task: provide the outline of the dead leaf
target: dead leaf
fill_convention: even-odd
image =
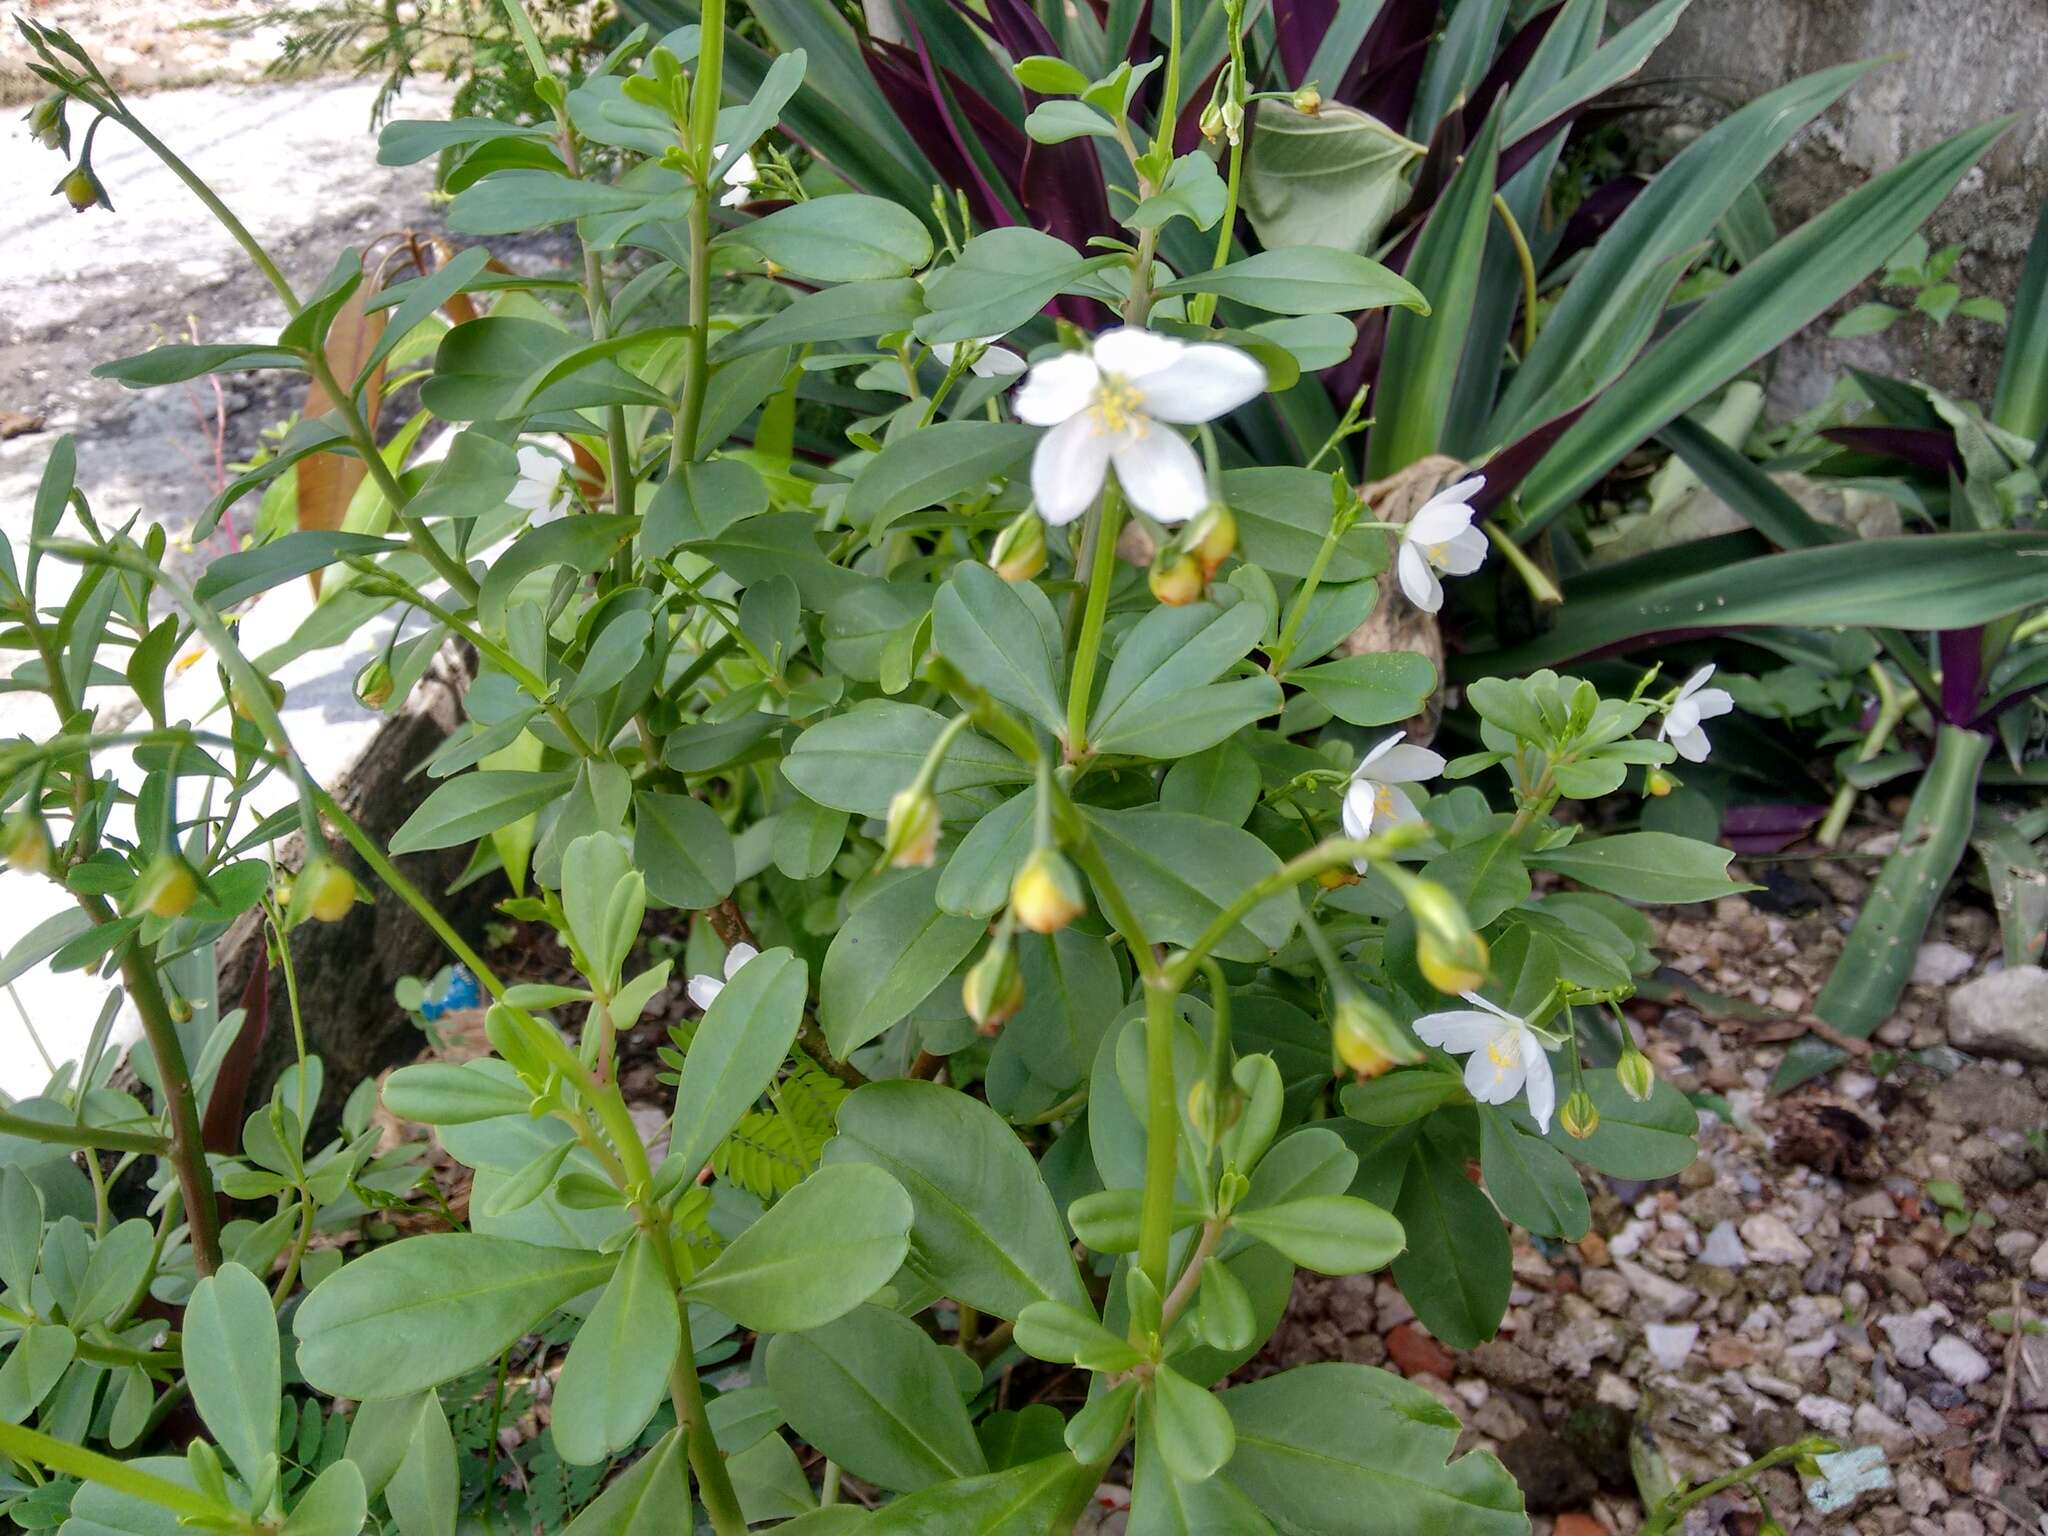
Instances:
[[[354,494],[368,473],[367,465],[357,457],[325,452],[307,456],[297,464],[297,526],[302,530],[334,531],[341,527]],[[334,377],[345,385],[354,380],[382,337],[385,327],[385,312],[364,313],[372,285],[364,283],[336,314],[326,342],[326,356]],[[364,418],[374,428],[381,404],[384,370],[380,361],[363,388],[361,400]],[[317,380],[310,387],[301,417],[311,421],[333,410],[337,404]],[[316,570],[310,578],[317,594],[320,576]]]

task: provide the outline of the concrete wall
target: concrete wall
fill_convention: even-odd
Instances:
[[[2010,304],[2039,210],[2048,198],[2048,0],[1696,0],[1640,79],[1661,81],[1677,105],[1659,131],[1673,135],[1715,119],[1734,104],[1821,68],[1855,59],[1899,55],[1872,72],[1848,98],[1800,137],[1774,167],[1766,187],[1781,232],[1794,226],[1854,186],[1967,126],[2012,113],[2020,118],[1934,217],[1927,232],[1935,246],[1960,241],[1966,249],[1954,280]],[[1841,342],[1827,340],[1825,321],[1780,356],[1769,383],[1777,412],[1812,404],[1849,363],[1917,377],[1948,392],[1987,402],[1997,376],[2002,334],[1984,323],[1953,318],[1941,329],[1915,315],[1881,336]],[[1624,21],[1644,9],[1643,0],[1616,0],[1614,15]],[[1866,288],[1842,306],[1879,295]]]

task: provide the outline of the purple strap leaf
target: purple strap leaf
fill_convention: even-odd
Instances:
[[[1978,713],[1983,680],[1983,626],[1940,631],[1937,638],[1941,675],[1941,713],[1946,724],[1969,725]]]
[[[1889,425],[1826,428],[1820,435],[1844,448],[1903,461],[1915,468],[1944,477],[1964,474],[1965,466],[1952,434],[1947,428],[1927,428]]]

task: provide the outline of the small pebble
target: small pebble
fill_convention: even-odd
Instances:
[[[1991,1374],[1992,1364],[1981,1352],[1958,1335],[1950,1334],[1937,1341],[1927,1352],[1927,1361],[1959,1387],[1968,1387],[1984,1380]]]
[[[1738,1269],[1749,1263],[1749,1256],[1733,1222],[1724,1220],[1713,1227],[1707,1235],[1699,1256],[1702,1263],[1720,1268]],[[2044,1252],[2048,1252],[2048,1246],[2044,1246]]]
[[[1677,1371],[1683,1367],[1698,1340],[1701,1330],[1698,1323],[1652,1324],[1645,1327],[1645,1342],[1653,1358],[1659,1366],[1668,1371]]]

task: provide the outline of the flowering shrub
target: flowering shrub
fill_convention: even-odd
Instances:
[[[1387,1269],[1437,1338],[1470,1347],[1500,1324],[1510,1285],[1508,1222],[1567,1241],[1589,1229],[1578,1164],[1629,1179],[1673,1175],[1693,1157],[1693,1107],[1654,1075],[1617,1009],[1655,960],[1640,904],[1709,900],[1737,889],[1713,845],[1561,812],[1706,753],[1707,678],[1617,697],[1549,669],[1467,687],[1482,749],[1450,761],[1405,736],[1440,682],[1423,656],[1356,644],[1377,603],[1432,609],[1487,556],[1464,476],[1403,525],[1376,520],[1344,474],[1243,459],[1212,425],[1312,368],[1327,319],[1425,302],[1407,281],[1356,252],[1306,245],[1228,260],[1236,179],[1131,115],[1154,62],[1091,80],[1054,58],[1017,65],[1071,98],[1070,125],[1127,153],[1124,238],[1085,257],[1027,227],[968,232],[953,215],[811,184],[763,148],[807,61],[781,55],[750,98],[726,104],[722,5],[702,25],[626,41],[593,79],[552,93],[553,131],[476,120],[392,125],[387,160],[452,151],[462,168],[449,222],[467,236],[573,226],[582,262],[570,279],[494,271],[481,246],[375,293],[353,251],[304,297],[60,31],[27,28],[59,95],[160,148],[271,279],[291,317],[273,343],[159,348],[102,370],[138,388],[237,367],[304,371],[329,405],[223,502],[320,455],[354,454],[377,494],[364,514],[214,560],[191,585],[164,570],[164,540],[103,523],[74,491],[69,444],[51,458],[28,547],[0,573],[0,599],[59,732],[6,749],[7,856],[79,898],[41,953],[61,967],[118,968],[146,1029],[140,1097],[105,1087],[105,1054],[0,1126],[34,1154],[0,1153],[0,1445],[15,1506],[110,1530],[453,1530],[463,1497],[449,1421],[462,1381],[568,1316],[548,1434],[566,1465],[627,1463],[572,1528],[623,1533],[698,1504],[719,1536],[779,1518],[794,1532],[1068,1531],[1113,1462],[1130,1458],[1134,1531],[1347,1531],[1523,1531],[1521,1494],[1490,1455],[1449,1459],[1459,1425],[1428,1393],[1380,1370],[1332,1361],[1216,1390],[1275,1330],[1298,1268],[1338,1276]],[[465,1218],[422,1196],[417,1144],[380,1151],[368,1083],[348,1093],[338,1138],[311,1151],[323,1075],[306,1057],[243,1122],[216,1070],[241,1028],[212,1001],[211,946],[237,914],[260,908],[291,984],[290,935],[368,901],[404,903],[444,935],[487,993],[488,1056],[401,1068],[380,1099],[474,1173]],[[309,572],[327,577],[307,645],[391,610],[416,619],[362,690],[395,710],[444,641],[474,652],[466,722],[426,764],[436,788],[384,849],[307,776],[224,610]],[[557,932],[578,974],[570,985],[501,978],[390,857],[469,844],[511,913]],[[438,330],[421,420],[448,428],[438,459],[383,441],[358,399],[375,361]],[[666,1053],[674,1091],[651,1138],[620,1088],[618,1036],[678,985],[694,1007]],[[195,638],[222,667],[231,708],[216,725],[169,718],[164,678]],[[97,1159],[86,1190],[56,1148],[91,1147],[154,1168],[149,1210],[116,1222]],[[1079,1411],[1002,1407],[996,1383],[1042,1362],[1087,1373]],[[436,1227],[352,1254],[312,1237],[408,1205]],[[640,942],[650,909],[699,914],[685,979]],[[95,727],[83,691],[125,678],[148,722],[111,736]],[[293,780],[296,808],[249,831],[235,817],[249,787],[275,773]],[[1176,273],[1157,259],[1162,229],[1221,233],[1214,263]],[[370,363],[334,366],[342,315],[386,317]],[[167,1455],[164,1416],[187,1391],[207,1434]],[[295,826],[309,855],[293,878],[260,851]],[[758,217],[713,213],[762,184],[784,204]],[[36,599],[55,561],[78,573],[60,608]],[[784,1432],[830,1459],[814,1490]],[[615,180],[578,173],[591,145],[621,164]],[[873,1510],[839,1501],[841,1472],[874,1490]],[[201,1139],[226,1101],[228,1148]]]

